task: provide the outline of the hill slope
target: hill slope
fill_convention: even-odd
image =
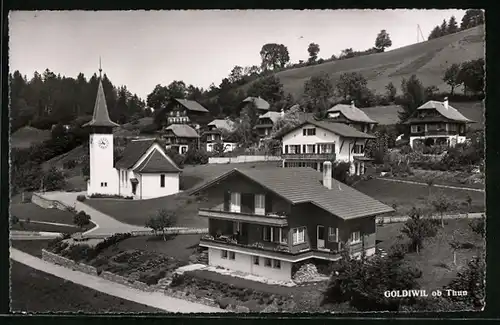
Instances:
[[[17,148],[22,149],[29,148],[33,144],[39,143],[49,139],[51,136],[51,132],[48,130],[42,130],[34,128],[29,126],[26,126],[21,128],[15,132],[11,135],[11,148]]]
[[[447,67],[454,63],[460,63],[473,59],[484,58],[485,45],[484,36],[484,26],[480,26],[464,31],[382,53],[329,62],[313,66],[292,69],[276,73],[283,85],[285,92],[290,93],[298,100],[302,95],[304,82],[310,78],[323,72],[328,73],[336,83],[341,73],[349,72],[361,72],[368,81],[368,87],[374,91],[381,94],[385,92],[385,86],[392,81],[396,87],[400,88],[402,78],[407,78],[415,73],[425,86],[434,85],[442,91],[448,91],[449,87],[442,81],[442,77]],[[242,88],[247,89],[250,84],[245,84]]]

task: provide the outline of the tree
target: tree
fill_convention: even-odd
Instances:
[[[452,34],[458,32],[459,30],[456,19],[454,16],[451,16],[451,17],[448,22],[447,33],[448,34]]]
[[[406,221],[401,231],[404,234],[410,239],[410,248],[418,254],[423,247],[423,243],[425,238],[435,236],[437,232],[436,228],[433,223],[429,219],[425,219],[421,217],[421,211],[413,207],[409,215],[410,218]]]
[[[225,150],[224,142],[220,140],[219,140],[217,141],[216,141],[213,147],[213,153],[215,157],[223,157]]]
[[[443,21],[439,28],[441,32],[441,36],[447,35],[448,28],[447,23],[445,19],[443,19]]]
[[[336,89],[339,96],[345,100],[352,99],[358,100],[358,101],[362,100],[368,89],[367,86],[367,81],[363,75],[357,72],[353,72],[351,73],[345,73],[341,74],[339,80],[336,85]]]
[[[81,229],[83,228],[90,223],[91,217],[83,211],[79,211],[75,216],[74,214],[74,221],[73,219],[74,224],[81,228]]]
[[[314,43],[310,43],[307,50],[308,50],[309,56],[309,61],[310,63],[314,63],[317,59],[318,54],[320,50],[320,48],[318,44]]]
[[[151,228],[155,235],[160,231],[161,231],[164,241],[166,241],[166,229],[175,225],[177,219],[175,213],[168,211],[164,209],[160,209],[155,216],[151,216],[146,222],[146,227]]]
[[[435,26],[433,30],[431,32],[428,37],[428,40],[434,39],[443,36],[439,26]]]
[[[444,83],[445,81],[451,88],[450,94],[453,95],[454,93],[454,89],[461,84],[460,80],[459,79],[459,75],[461,68],[459,64],[452,64],[451,66],[446,69],[443,79]]]
[[[259,75],[261,73],[261,69],[259,66],[255,65],[252,66],[243,68],[245,69],[244,70],[243,74],[246,76],[250,76],[250,77]]]
[[[342,50],[340,55],[339,58],[340,59],[347,59],[355,56],[352,48],[349,48]]]
[[[273,125],[271,132],[271,138],[278,138],[282,135],[301,123],[300,117],[302,113],[302,111],[299,105],[293,105],[288,111],[284,113],[283,117],[279,118]]]
[[[52,166],[42,177],[43,187],[45,191],[50,191],[59,190],[63,188],[64,187],[66,183],[65,178],[62,172],[58,170],[55,166]]]
[[[278,76],[271,75],[260,79],[252,83],[250,87],[247,92],[247,96],[256,97],[260,97],[267,101],[270,105],[274,105],[274,103],[278,102],[285,98],[285,95],[283,90],[283,86]]]
[[[286,64],[290,61],[289,53],[287,47],[282,44],[270,43],[263,45],[263,46],[260,52],[262,62],[261,66],[263,70],[276,70],[280,68],[284,68]]]
[[[437,195],[431,202],[432,205],[437,213],[439,213],[441,222],[441,227],[444,228],[444,214],[449,211],[454,206],[452,201],[445,195],[441,192],[437,194]]]
[[[257,110],[254,103],[250,103],[244,107],[241,112],[238,120],[235,124],[235,128],[234,131],[235,135],[239,141],[237,142],[243,147],[248,147],[252,145],[255,141],[255,134],[253,131],[253,129],[256,124],[258,119]]]
[[[391,82],[390,82],[386,85],[385,90],[386,88],[386,95],[389,101],[389,102],[393,103],[394,102],[396,98],[397,90],[393,83]]]
[[[331,97],[334,96],[334,87],[332,81],[330,77],[327,73],[323,73],[312,77],[304,83],[304,100],[307,107],[312,108],[312,111],[316,112],[320,111],[324,111],[328,109]]]
[[[480,59],[468,61],[463,63],[457,77],[459,83],[463,83],[464,87],[464,93],[466,94],[468,89],[474,92],[484,93],[484,79],[485,73],[484,66],[485,64],[484,59],[480,58]]]
[[[424,87],[416,75],[412,75],[408,80],[403,78],[401,85],[403,95],[401,101],[401,105],[404,111],[398,112],[400,120],[403,122],[412,115],[413,115],[417,108],[423,104],[424,104],[427,99]]]
[[[231,83],[235,83],[241,80],[243,76],[243,68],[240,66],[235,66],[231,71],[229,76],[229,80]]]
[[[474,219],[469,222],[469,226],[472,231],[477,234],[484,238],[486,234],[485,222],[485,218],[483,215],[482,217],[478,219]]]
[[[398,311],[402,306],[412,304],[412,298],[393,298],[385,297],[382,293],[394,290],[403,290],[420,289],[417,280],[421,275],[421,271],[407,265],[404,260],[393,255],[386,257],[375,256],[369,260],[364,257],[357,259],[351,258],[347,252],[343,252],[340,260],[334,265],[332,275],[323,296],[322,304],[329,303],[339,303],[348,302],[350,306],[355,308],[360,311]]]
[[[381,30],[379,34],[377,36],[375,42],[375,47],[378,51],[383,52],[385,51],[385,49],[392,46],[392,42],[390,38],[388,32],[387,34],[386,30]]]
[[[480,9],[470,9],[465,12],[465,13],[462,19],[460,29],[463,30],[471,28],[484,24],[484,12]]]
[[[444,296],[448,299],[454,302],[460,302],[464,303],[469,307],[480,309],[484,306],[485,292],[485,274],[486,266],[483,256],[479,256],[472,259],[463,270],[459,271],[455,279],[452,280],[448,285],[443,288],[444,290],[467,291],[466,295],[457,296],[444,293]]]

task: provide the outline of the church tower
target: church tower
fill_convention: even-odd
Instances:
[[[99,80],[97,93],[92,120],[83,126],[90,128],[89,146],[90,160],[90,178],[87,185],[87,195],[97,194],[114,195],[118,194],[118,173],[114,166],[114,155],[113,128],[119,125],[111,121],[109,115],[103,88],[101,75],[102,69],[99,67]]]

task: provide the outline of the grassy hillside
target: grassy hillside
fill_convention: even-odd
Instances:
[[[14,132],[11,136],[11,148],[17,148],[21,149],[28,148],[33,144],[42,142],[49,139],[51,136],[51,132],[48,130],[42,130],[34,128],[29,126],[26,126]]]
[[[485,45],[484,38],[484,26],[479,26],[461,32],[381,53],[324,63],[319,65],[304,67],[282,71],[276,74],[280,79],[286,92],[290,93],[297,99],[302,96],[304,82],[312,76],[325,72],[330,74],[335,83],[341,74],[347,72],[358,72],[363,74],[368,81],[368,87],[378,93],[385,93],[385,86],[392,81],[399,91],[402,78],[407,78],[415,73],[425,86],[435,85],[442,91],[448,91],[449,87],[441,80],[446,68],[454,63],[461,63],[468,60],[484,58]],[[249,84],[242,86],[247,89]]]

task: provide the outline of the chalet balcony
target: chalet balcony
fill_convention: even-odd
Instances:
[[[198,214],[200,217],[204,217],[224,220],[245,222],[255,224],[273,226],[281,227],[285,227],[288,225],[287,216],[272,213],[268,213],[265,215],[261,215],[249,213],[234,212],[228,211],[221,209],[206,209],[200,208]]]
[[[284,159],[291,160],[295,159],[304,160],[328,160],[335,161],[336,157],[335,153],[305,153],[293,154],[289,153],[287,154],[282,154],[282,158]]]
[[[426,130],[428,131],[411,132],[411,136],[446,136],[463,135],[458,132],[459,131],[443,130]]]

